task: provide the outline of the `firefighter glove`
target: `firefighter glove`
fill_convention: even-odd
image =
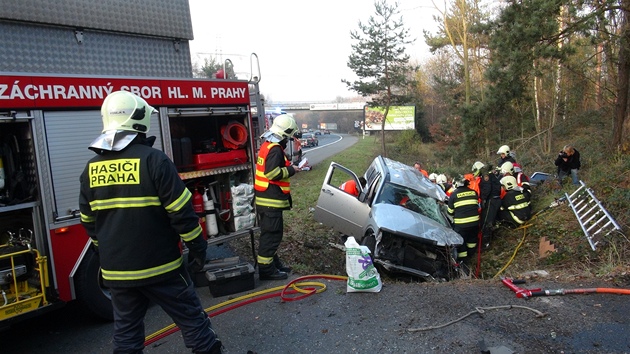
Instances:
[[[191,250],[189,250],[188,259],[188,267],[190,271],[194,273],[203,270],[205,264],[206,258],[206,254],[205,252],[201,253],[198,253]]]
[[[196,272],[202,270],[206,260],[207,241],[203,239],[204,238],[200,236],[195,239],[185,244],[189,250],[188,257],[188,266],[191,271]]]

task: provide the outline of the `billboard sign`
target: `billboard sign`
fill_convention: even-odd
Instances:
[[[384,129],[387,130],[406,130],[415,129],[415,106],[391,106],[386,119]],[[364,130],[368,131],[371,130],[381,130],[383,119],[385,115],[385,107],[365,107],[364,114]]]

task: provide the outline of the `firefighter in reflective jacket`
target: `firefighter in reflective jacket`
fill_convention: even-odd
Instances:
[[[464,240],[464,244],[458,247],[458,261],[467,264],[472,259],[476,250],[479,229],[478,196],[477,192],[469,188],[469,180],[461,176],[455,181],[456,188],[451,194],[449,198],[447,212],[453,216],[454,230],[460,234]]]
[[[260,137],[265,140],[260,149],[256,164],[255,183],[255,199],[259,220],[259,225],[261,229],[257,259],[260,280],[275,280],[286,279],[291,268],[283,265],[277,254],[277,250],[283,238],[283,210],[289,210],[292,206],[289,178],[300,171],[299,167],[291,164],[284,152],[289,139],[297,129],[297,124],[291,116],[284,114],[276,117],[270,129]]]
[[[80,177],[81,183],[79,201],[81,221],[99,255],[104,285],[109,286],[114,312],[113,352],[118,353],[143,352],[145,337],[143,320],[150,303],[155,302],[167,313],[182,330],[185,345],[197,353],[221,353],[221,344],[216,335],[196,293],[179,246],[182,239],[189,250],[188,257],[192,271],[201,270],[205,262],[207,243],[203,238],[198,218],[193,209],[190,192],[181,180],[173,163],[162,151],[152,148],[155,137],[145,137],[150,125],[150,117],[156,110],[138,96],[126,91],[116,91],[107,96],[102,105],[101,112],[104,127],[101,135],[92,142],[89,148],[97,153],[87,164]]]
[[[531,217],[530,194],[517,185],[517,181],[515,177],[511,176],[504,176],[501,180],[502,187],[506,193],[502,200],[501,207],[497,219],[500,221],[505,221],[511,226],[519,226],[525,223]]]

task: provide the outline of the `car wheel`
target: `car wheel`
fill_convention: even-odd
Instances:
[[[109,290],[103,283],[101,274],[99,254],[93,250],[89,250],[86,254],[77,272],[76,283],[78,300],[93,314],[98,317],[105,320],[113,321],[113,307],[111,301],[111,294]]]
[[[371,253],[372,258],[373,257],[375,249],[376,244],[375,235],[373,231],[369,230],[363,238],[360,244],[368,247]]]

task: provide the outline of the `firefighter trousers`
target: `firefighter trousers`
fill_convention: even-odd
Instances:
[[[277,211],[269,211],[259,212],[260,237],[259,244],[258,255],[257,260],[259,264],[263,266],[271,264],[279,246],[283,238],[283,212],[279,210]]]
[[[498,197],[490,197],[484,204],[481,215],[482,231],[482,241],[484,245],[490,243],[492,236],[492,229],[498,213],[500,209],[502,200]]]
[[[218,340],[210,321],[201,304],[189,275],[185,268],[181,267],[176,275],[158,283],[144,286],[125,288],[110,288],[114,310],[114,332],[113,339],[114,349],[113,353],[141,353],[144,347],[145,336],[144,329],[144,317],[151,302],[158,304],[172,319],[181,330],[186,347],[191,348],[193,352],[210,352],[213,346]]]
[[[473,257],[476,252],[479,228],[476,223],[475,226],[470,227],[462,228],[455,224],[454,230],[464,239],[464,243],[461,246],[457,247],[458,257],[458,261],[465,261]]]

